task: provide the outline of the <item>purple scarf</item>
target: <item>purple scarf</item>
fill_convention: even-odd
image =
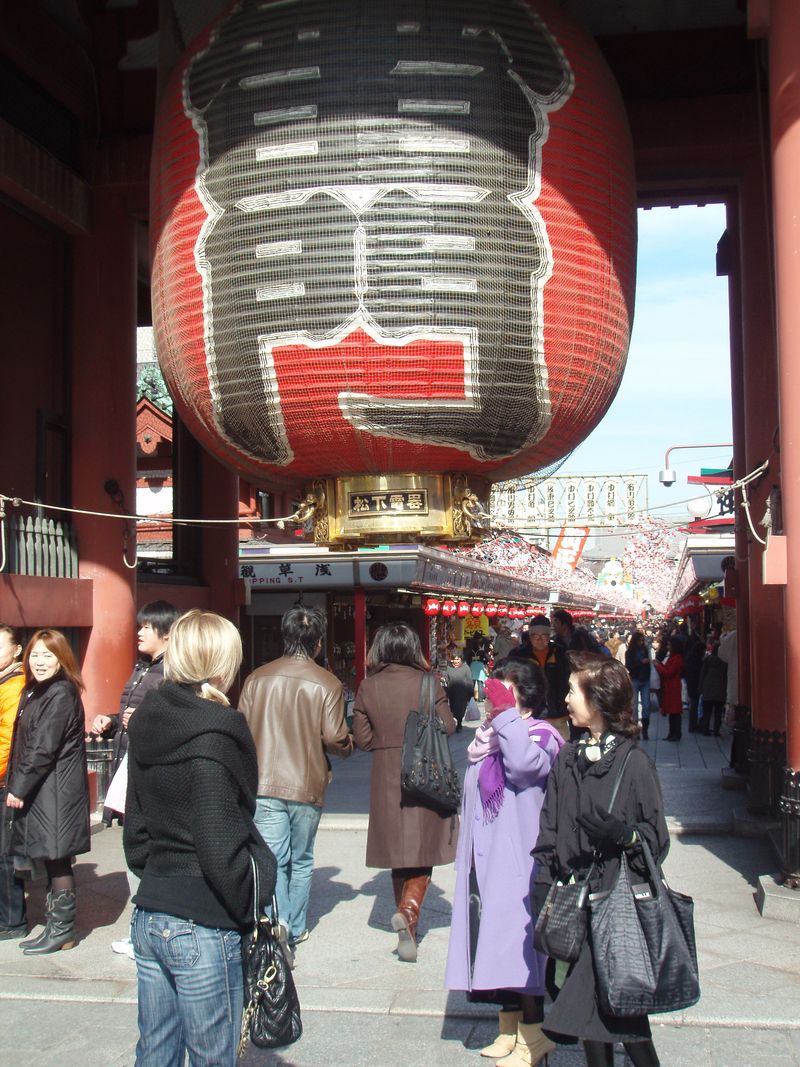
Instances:
[[[506,782],[506,777],[498,740],[491,723],[489,722],[481,725],[476,731],[475,737],[468,749],[468,758],[471,763],[480,763],[478,775],[478,783],[485,823],[493,822],[497,817],[503,805]],[[549,735],[555,739],[559,751],[564,742],[559,732],[550,724],[542,720],[531,718],[528,722],[528,735],[544,748]]]

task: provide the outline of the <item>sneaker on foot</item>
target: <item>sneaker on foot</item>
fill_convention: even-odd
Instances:
[[[122,940],[115,941],[111,943],[111,948],[114,953],[125,955],[132,959],[136,958],[130,937]]]

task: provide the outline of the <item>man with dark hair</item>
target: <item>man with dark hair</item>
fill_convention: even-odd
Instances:
[[[563,649],[570,650],[574,631],[574,623],[572,615],[564,609],[555,609],[551,614],[551,624],[555,635],[554,639]]]
[[[353,752],[353,740],[346,725],[342,684],[329,672],[313,662],[323,647],[327,622],[322,611],[297,605],[285,612],[281,626],[285,655],[255,670],[245,681],[239,703],[254,738],[260,768],[255,824],[274,854],[278,865],[276,895],[279,916],[290,961],[293,947],[307,938],[307,913],[313,869],[313,851],[326,788],[331,776],[328,754],[346,758]]]
[[[551,638],[550,623],[545,615],[539,614],[531,619],[528,628],[528,632],[532,650],[532,658],[543,670],[547,685],[547,720],[555,726],[566,740],[570,739],[571,730],[565,701],[569,686],[569,668],[566,651]]]
[[[175,605],[162,599],[144,604],[137,613],[138,632],[137,639],[139,657],[122,691],[118,710],[115,714],[95,716],[90,731],[93,735],[114,737],[114,747],[111,767],[112,777],[128,752],[128,728],[132,716],[143,700],[147,692],[160,686],[164,679],[163,659],[169,639],[170,629],[182,613]],[[134,958],[131,940],[129,936],[111,942],[112,951]],[[103,814],[103,822],[109,827],[115,816],[122,814],[105,807]],[[138,879],[129,870],[128,878],[131,897],[138,888]]]
[[[169,631],[182,612],[168,601],[158,600],[143,605],[137,614],[138,629],[137,640],[139,655],[133,671],[123,688],[118,711],[110,715],[98,715],[92,721],[91,734],[114,737],[114,756],[112,768],[115,771],[127,750],[128,740],[127,732],[130,719],[148,691],[158,687],[163,681],[163,658],[169,639]]]

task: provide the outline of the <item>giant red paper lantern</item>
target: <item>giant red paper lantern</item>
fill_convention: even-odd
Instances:
[[[632,155],[619,93],[595,44],[547,0],[440,0],[435,4],[309,0],[301,4],[240,0],[198,36],[176,66],[161,98],[155,126],[151,215],[154,325],[159,358],[180,414],[206,448],[233,468],[275,487],[295,486],[316,476],[400,471],[476,473],[493,480],[529,473],[566,455],[599,422],[619,384],[629,343],[635,272],[635,204]]]

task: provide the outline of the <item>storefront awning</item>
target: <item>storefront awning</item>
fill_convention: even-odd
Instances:
[[[550,589],[541,583],[514,576],[500,569],[470,560],[441,549],[419,546],[389,547],[385,549],[342,551],[305,547],[292,550],[283,545],[270,548],[244,546],[240,553],[240,577],[252,593],[358,588],[376,591],[380,589],[399,588],[421,593],[436,593],[503,601],[527,605],[548,602]],[[559,603],[569,606],[594,608],[594,603],[576,596],[559,596]]]

